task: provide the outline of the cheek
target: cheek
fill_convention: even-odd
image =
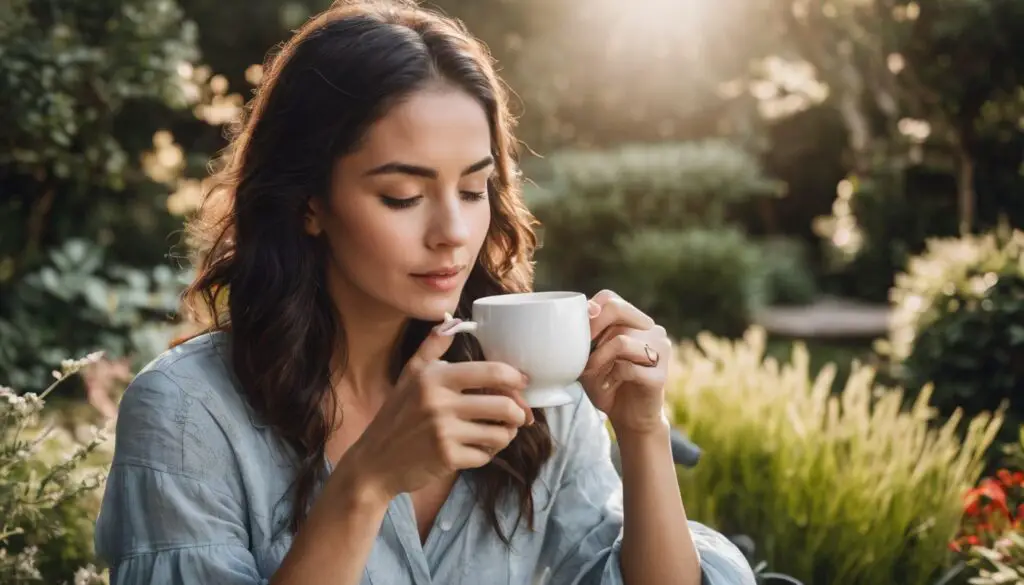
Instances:
[[[387,273],[389,267],[401,268],[413,249],[418,233],[414,226],[405,226],[397,213],[346,213],[346,220],[337,220],[334,236],[330,238],[334,257],[344,270],[357,279],[362,275],[379,275]]]
[[[472,245],[478,250],[482,247],[489,231],[492,217],[490,202],[483,202],[472,206],[469,215],[471,219],[470,223],[471,227],[470,229]]]

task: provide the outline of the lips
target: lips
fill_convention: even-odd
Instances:
[[[466,267],[460,266],[447,267],[427,272],[412,274],[414,280],[429,290],[435,292],[450,292],[456,290],[460,284],[460,280],[459,276]]]
[[[427,277],[442,278],[456,276],[463,270],[464,266],[451,266],[427,272],[418,273],[414,273],[413,276],[420,277]]]

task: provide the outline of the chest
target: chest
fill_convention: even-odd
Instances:
[[[442,490],[400,495],[390,503],[365,566],[361,585],[537,585],[538,567],[543,564],[544,522],[536,533],[524,529],[517,531],[509,548],[495,534],[484,509],[475,503],[474,488],[465,475],[456,479],[447,499],[440,501]],[[269,578],[279,566],[293,542],[292,534],[286,533],[270,542],[254,542],[253,552],[261,576]],[[428,495],[433,496],[437,509],[425,535],[419,528],[424,525],[425,509],[422,504],[418,510],[415,503]],[[503,518],[509,516],[513,511],[502,509],[498,514]]]
[[[409,494],[413,509],[413,515],[421,543],[425,542],[441,508],[449,498],[457,476],[453,475],[449,477],[442,478],[422,489]],[[369,418],[356,414],[346,418],[345,424],[340,427],[329,437],[326,448],[326,456],[331,461],[337,462],[360,437],[369,423]]]
[[[414,512],[417,528],[421,543],[425,543],[430,531],[434,524],[439,513],[445,502],[449,499],[456,477],[452,476],[441,480],[409,495]]]

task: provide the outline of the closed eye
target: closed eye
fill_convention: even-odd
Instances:
[[[399,198],[381,194],[379,198],[384,205],[393,209],[404,209],[409,208],[417,204],[420,199],[422,199],[422,196],[416,196],[404,198]]]

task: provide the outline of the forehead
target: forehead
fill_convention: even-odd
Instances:
[[[369,166],[395,161],[431,167],[444,173],[449,170],[459,171],[491,153],[491,139],[487,116],[482,106],[472,96],[450,87],[417,91],[392,108],[370,128],[359,150],[353,154],[354,163]]]

